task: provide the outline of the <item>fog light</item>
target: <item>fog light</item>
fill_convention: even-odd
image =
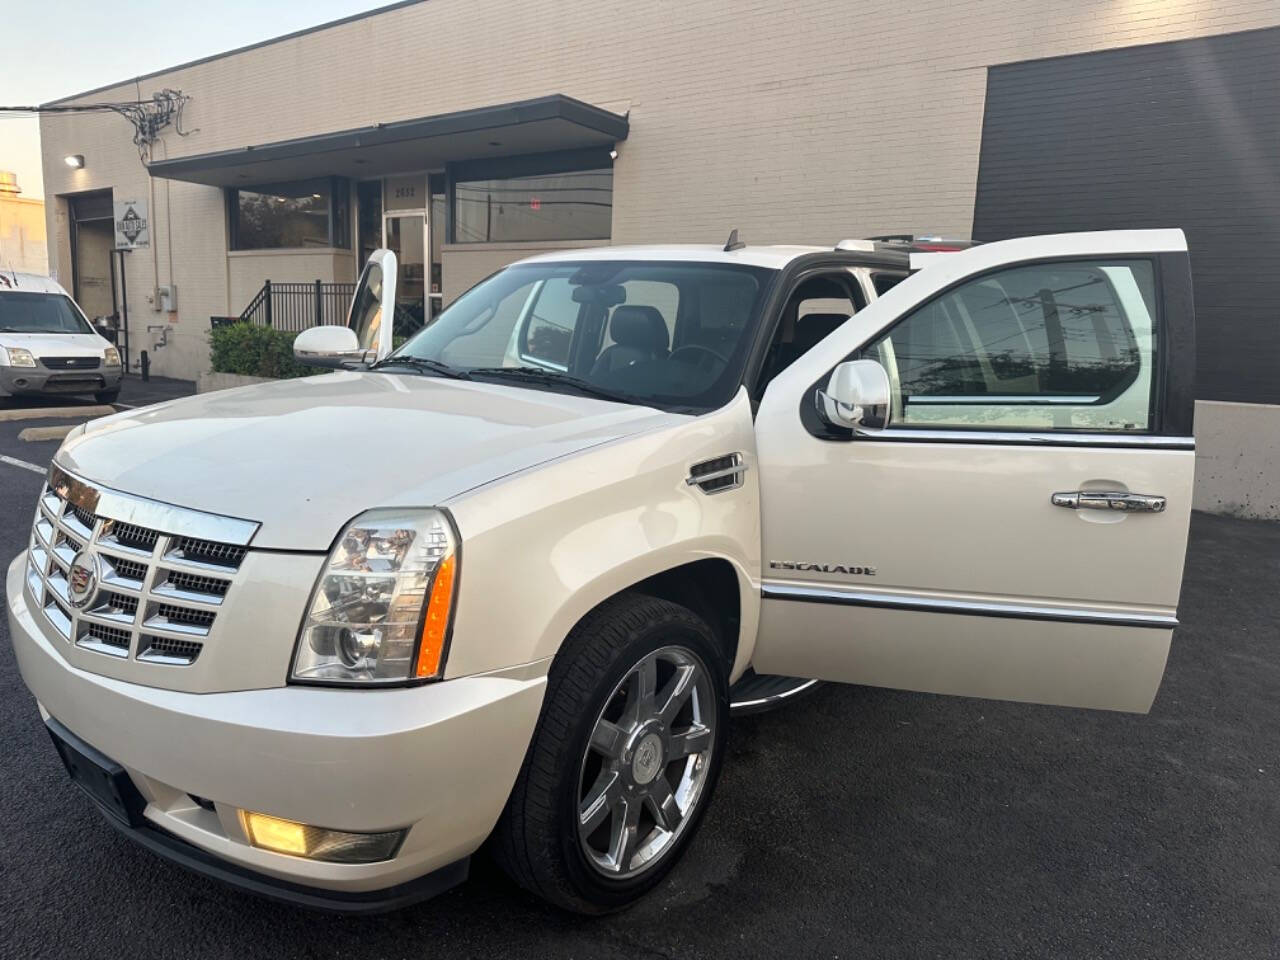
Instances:
[[[365,863],[392,859],[407,831],[401,830],[379,833],[353,833],[326,829],[250,811],[241,811],[240,816],[246,835],[253,846],[285,854],[323,861],[345,863]]]

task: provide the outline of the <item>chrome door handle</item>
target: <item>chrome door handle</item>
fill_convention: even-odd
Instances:
[[[1077,509],[1111,510],[1129,512],[1161,512],[1165,510],[1167,501],[1163,496],[1114,491],[1076,491],[1053,493],[1050,500],[1054,506]]]

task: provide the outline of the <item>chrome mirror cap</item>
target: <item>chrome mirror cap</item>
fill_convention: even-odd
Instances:
[[[373,361],[376,353],[361,348],[355,332],[347,327],[330,325],[310,328],[301,332],[294,340],[293,348],[294,356],[299,362],[310,366],[339,369],[365,364]]]
[[[820,417],[830,425],[862,432],[886,428],[890,423],[892,394],[890,380],[883,366],[875,360],[864,359],[843,362],[834,369],[826,389],[816,391],[816,404]]]

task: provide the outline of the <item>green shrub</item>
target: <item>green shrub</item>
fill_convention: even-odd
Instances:
[[[238,322],[213,328],[210,334],[212,370],[216,372],[275,378],[291,378],[315,374],[323,371],[300,364],[294,357],[292,347],[296,334],[250,323]]]

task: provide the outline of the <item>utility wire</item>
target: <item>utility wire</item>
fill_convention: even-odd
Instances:
[[[143,163],[147,164],[151,147],[159,138],[161,131],[172,125],[177,133],[184,137],[193,132],[182,129],[182,112],[191,98],[178,90],[166,88],[155,93],[147,100],[99,102],[64,104],[0,106],[0,118],[28,117],[45,115],[74,114],[115,113],[127,119],[135,129],[133,139]]]

